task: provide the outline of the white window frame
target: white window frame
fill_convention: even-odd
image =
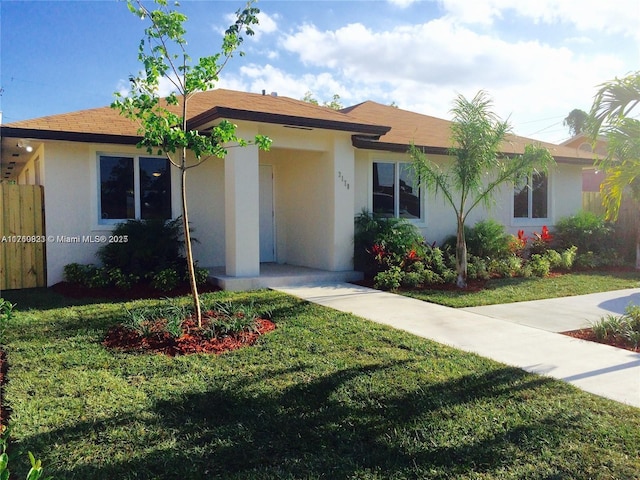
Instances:
[[[410,160],[389,159],[375,158],[371,160],[369,167],[369,192],[368,199],[369,209],[373,214],[374,201],[373,203],[374,185],[373,164],[378,163],[394,164],[394,214],[393,218],[403,218],[417,226],[424,227],[426,224],[426,214],[425,189],[419,186],[420,218],[407,218],[399,216],[400,194],[400,169],[401,165],[412,165]]]
[[[540,226],[549,225],[552,218],[552,177],[551,172],[539,172],[546,174],[547,182],[547,208],[546,217],[538,218],[532,218],[533,202],[533,190],[531,189],[532,177],[533,173],[528,175],[528,217],[515,217],[514,192],[515,185],[512,184],[510,192],[511,220],[511,225],[516,226]]]
[[[135,219],[137,220],[141,219],[141,203],[140,180],[140,157],[168,160],[165,156],[160,156],[145,154],[117,153],[111,152],[97,152],[96,157],[97,198],[97,211],[98,225],[113,225]],[[120,157],[133,159],[134,187],[134,219],[106,219],[102,218],[101,171],[100,164],[100,160],[102,156],[107,157]],[[168,173],[170,177],[171,191],[170,197],[173,196],[174,183],[170,168]],[[174,212],[173,203],[171,198],[171,213],[170,218],[173,218]]]

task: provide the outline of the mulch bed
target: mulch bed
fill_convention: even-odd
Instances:
[[[242,333],[220,337],[207,338],[203,330],[198,328],[195,320],[189,319],[183,323],[183,334],[177,338],[171,337],[167,332],[160,329],[147,336],[142,336],[137,332],[119,325],[112,327],[108,332],[105,339],[102,343],[107,348],[129,352],[154,352],[172,356],[196,353],[209,353],[218,354],[234,350],[251,345],[263,334],[273,331],[276,327],[272,321],[265,319],[258,319],[256,331]]]
[[[585,328],[578,330],[563,332],[561,334],[575,338],[590,341],[628,350],[633,352],[640,353],[640,347],[634,347],[624,340],[616,337],[606,339],[606,341],[600,340],[596,337],[591,328]]]
[[[163,291],[155,289],[148,283],[141,283],[133,286],[129,289],[122,289],[114,287],[96,288],[92,288],[76,283],[60,282],[50,287],[53,291],[66,297],[78,299],[81,298],[96,298],[118,300],[131,300],[157,298],[171,297],[187,295],[191,293],[189,285],[182,285],[170,291]],[[198,287],[198,292],[201,293],[220,291],[220,288],[208,283]]]

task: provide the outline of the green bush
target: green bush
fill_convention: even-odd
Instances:
[[[208,269],[199,267],[196,265],[194,265],[194,269],[196,284],[200,286],[200,285],[204,285],[208,281],[209,277],[209,273]],[[186,270],[183,279],[187,284],[189,281],[189,274]]]
[[[424,240],[418,228],[405,219],[381,217],[364,210],[355,218],[354,253],[354,267],[368,275],[372,275],[394,265],[403,267],[412,262],[406,261],[413,250],[416,259],[421,256],[424,248]]]
[[[528,262],[528,266],[531,270],[531,274],[538,277],[543,277],[547,276],[550,272],[551,266],[550,261],[542,255],[538,254],[533,254]]]
[[[515,277],[521,274],[523,263],[523,258],[513,254],[501,259],[492,259],[488,264],[489,273],[501,277]]]
[[[154,274],[151,280],[151,284],[154,289],[165,291],[169,291],[174,289],[178,286],[179,282],[179,276],[175,269],[171,268],[166,268]]]
[[[396,290],[400,287],[403,276],[403,272],[401,271],[400,267],[396,266],[390,266],[387,270],[377,273],[374,278],[374,287],[379,289],[386,290]]]
[[[576,245],[566,249],[561,252],[561,262],[560,267],[564,270],[571,270],[576,258],[577,249]]]
[[[490,278],[489,270],[488,268],[487,261],[483,258],[474,255],[470,255],[467,268],[467,278],[472,279],[485,280]]]
[[[486,258],[497,259],[507,257],[511,252],[510,248],[512,236],[507,234],[503,225],[492,219],[485,219],[477,222],[473,227],[465,226],[464,229],[468,255]],[[447,252],[455,252],[457,240],[456,235],[451,235],[443,242],[442,249]]]
[[[604,221],[603,217],[596,215],[591,212],[579,212],[581,213],[560,219],[556,224],[554,230],[554,240],[555,246],[559,249],[566,249],[576,245],[579,254],[590,252],[598,254],[605,250],[616,246],[613,226]]]
[[[70,283],[84,284],[88,284],[93,276],[96,267],[93,264],[85,265],[77,263],[72,263],[64,266],[63,271],[63,276],[64,280]]]
[[[417,272],[404,272],[402,276],[401,283],[403,287],[411,288],[415,288],[422,284],[424,278],[422,274]]]
[[[504,226],[491,218],[477,222],[472,228],[465,228],[465,235],[467,247],[469,253],[478,257],[496,259],[505,257],[509,255],[509,236],[506,232]]]
[[[125,274],[138,276],[140,278],[151,278],[155,273],[168,268],[173,268],[181,274],[185,269],[186,260],[182,255],[183,243],[182,219],[178,219],[165,221],[156,219],[144,220],[129,220],[116,226],[111,235],[115,238],[123,241],[105,244],[98,250],[97,255],[106,269],[118,268]]]
[[[90,270],[90,276],[87,285],[92,288],[100,288],[107,287],[111,285],[111,280],[109,276],[109,269],[105,267],[92,267]]]

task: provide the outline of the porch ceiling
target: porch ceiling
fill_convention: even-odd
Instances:
[[[28,161],[39,146],[39,142],[27,139],[7,137],[3,137],[0,146],[0,180],[4,181],[9,180],[16,180],[19,174],[25,166]],[[31,147],[31,151],[27,150]]]

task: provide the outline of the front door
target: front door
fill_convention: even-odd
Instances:
[[[274,220],[273,181],[273,170],[271,165],[259,165],[259,203],[260,201],[259,214],[260,244],[260,262],[275,262],[275,235]]]

